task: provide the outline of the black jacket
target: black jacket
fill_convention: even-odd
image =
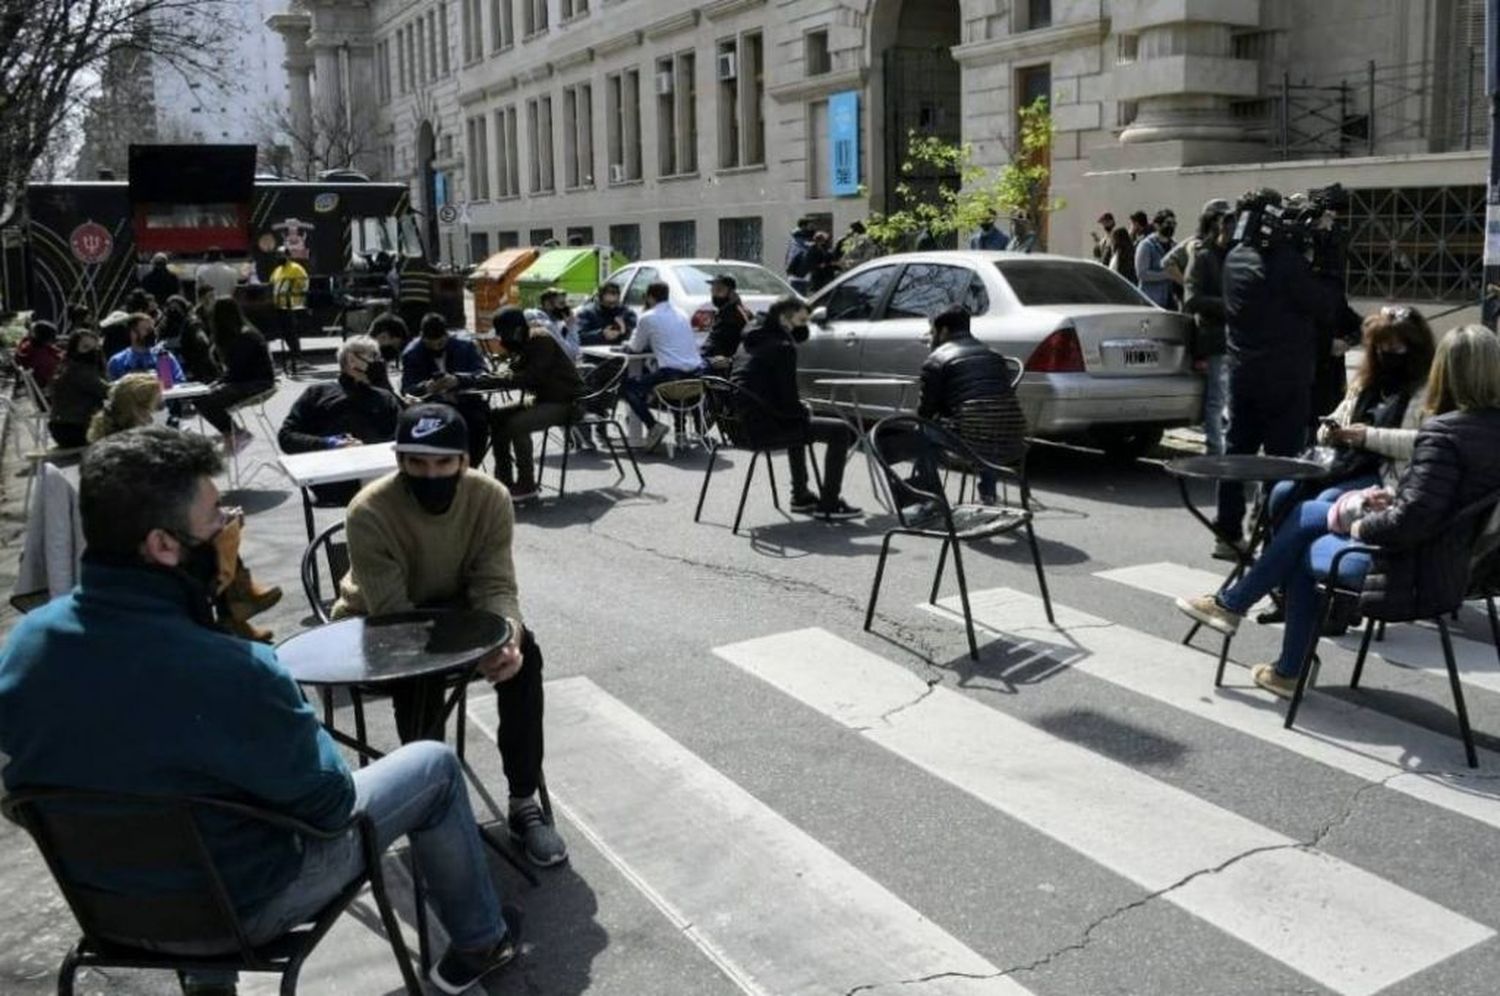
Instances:
[[[1460,510],[1500,490],[1500,409],[1469,412],[1452,412],[1426,420],[1419,430],[1412,459],[1399,484],[1396,499],[1388,509],[1366,516],[1360,523],[1360,541],[1381,547],[1366,580],[1361,601],[1372,618],[1394,620],[1425,618],[1453,610],[1461,603],[1468,581],[1470,555],[1478,532],[1490,518],[1486,514],[1457,525],[1451,522]]]
[[[536,402],[570,404],[577,401],[584,393],[583,383],[577,368],[554,337],[549,332],[531,333],[526,337],[519,353],[510,355],[510,376],[495,379],[494,384],[513,386],[530,392]]]
[[[1194,359],[1203,359],[1224,354],[1227,348],[1223,276],[1226,251],[1216,245],[1201,244],[1192,255],[1186,272],[1183,311],[1195,317],[1196,329],[1192,351]]]
[[[1337,289],[1317,278],[1303,256],[1290,246],[1276,246],[1264,252],[1243,242],[1232,249],[1225,259],[1222,279],[1228,351],[1239,368],[1250,368],[1289,383],[1311,386],[1318,360],[1318,328],[1335,325],[1347,305]]]
[[[180,295],[182,291],[180,279],[168,269],[164,268],[159,269],[153,266],[140,281],[141,288],[152,295],[160,306],[165,307],[168,298],[175,295]]]
[[[756,395],[767,408],[747,407],[738,412],[752,437],[769,443],[793,432],[801,431],[808,417],[806,410],[802,407],[797,382],[797,344],[807,340],[807,330],[803,328],[800,333],[767,323],[759,323],[744,333],[741,352],[736,356],[730,378],[732,383]]]
[[[351,435],[366,443],[388,442],[394,439],[401,406],[392,391],[358,384],[342,373],[336,381],[312,385],[295,401],[278,434],[278,443],[285,453],[298,453],[327,449],[326,437]]]
[[[109,391],[109,383],[101,366],[84,360],[64,360],[48,389],[51,405],[50,422],[66,425],[87,425],[95,412],[102,408]]]
[[[721,357],[733,357],[740,348],[743,333],[752,317],[737,294],[733,294],[723,305],[716,308],[713,325],[701,349],[704,358]]]
[[[931,352],[921,368],[921,388],[918,413],[921,418],[956,418],[963,402],[980,399],[1002,397],[1012,394],[1011,380],[1012,372],[1004,357],[968,334],[958,334]]]
[[[581,345],[605,345],[624,342],[634,330],[637,323],[637,317],[631,309],[620,304],[612,308],[605,308],[596,299],[577,311],[577,334]],[[602,332],[617,321],[623,326],[623,335],[613,340],[607,340]]]
[[[220,358],[223,364],[222,382],[230,384],[275,384],[275,370],[266,340],[258,330],[247,327],[237,335],[230,337],[227,343],[222,344]]]

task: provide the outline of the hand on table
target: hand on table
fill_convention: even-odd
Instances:
[[[523,630],[518,624],[513,624],[513,635],[510,641],[481,660],[478,665],[478,671],[485,679],[493,684],[500,684],[513,679],[521,670],[523,659],[520,647],[520,641]]]

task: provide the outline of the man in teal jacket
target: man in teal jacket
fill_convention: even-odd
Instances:
[[[515,946],[489,876],[460,768],[450,748],[432,742],[409,745],[352,775],[272,649],[213,629],[209,593],[218,569],[214,538],[225,522],[213,481],[221,462],[212,444],[200,436],[150,426],[112,437],[92,447],[81,470],[79,499],[86,549],[79,587],[22,619],[0,653],[0,748],[5,788],[48,787],[159,795],[203,795],[252,803],[329,830],[346,825],[355,810],[371,816],[381,848],[407,834],[453,946],[433,971],[433,981],[443,992],[458,993],[514,956]],[[305,921],[362,871],[362,855],[354,830],[331,842],[300,842],[285,832],[237,818],[204,818],[201,831],[253,943],[262,943]],[[189,993],[234,993],[233,977],[189,979]],[[79,871],[97,888],[126,888],[101,867]]]

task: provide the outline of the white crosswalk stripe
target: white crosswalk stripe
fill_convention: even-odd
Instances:
[[[1170,562],[1160,562],[1096,572],[1097,577],[1170,598],[1194,596],[1217,590],[1223,578],[1208,571]],[[1428,672],[1447,680],[1446,667],[1435,628],[1418,625],[1388,626],[1385,640],[1371,644],[1371,654],[1393,664]],[[1500,660],[1493,646],[1454,635],[1453,644],[1462,682],[1500,694]],[[1353,652],[1358,649],[1361,633],[1351,632],[1332,642]],[[1250,613],[1269,605],[1268,600]]]
[[[1162,891],[1168,901],[1341,994],[1371,994],[1493,936],[1493,931],[1389,882],[1253,822],[944,687],[932,688],[908,670],[824,631],[812,628],[716,649],[718,655],[895,754],[1149,890]]]
[[[788,996],[879,990],[934,977],[918,987],[921,992],[959,996],[1027,996],[1029,990],[999,974],[998,969],[829,849],[796,827],[586,678],[569,678],[547,684],[548,738],[547,773],[555,803],[568,819],[747,993]]]

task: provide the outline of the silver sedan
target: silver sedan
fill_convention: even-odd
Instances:
[[[970,310],[974,336],[1025,367],[1017,391],[1033,436],[1057,438],[1089,434],[1110,453],[1136,456],[1155,445],[1165,428],[1198,421],[1204,382],[1194,371],[1190,354],[1191,318],[1156,307],[1121,277],[1097,263],[1059,256],[1000,252],[929,252],[885,256],[850,271],[814,297],[811,336],[802,347],[799,365],[804,396],[827,396],[814,382],[828,377],[916,377],[930,350],[929,318],[956,304]],[[894,411],[900,399],[897,389],[872,388],[861,396],[877,416]]]
[[[760,265],[744,261],[697,259],[666,259],[641,261],[622,268],[608,278],[621,286],[624,304],[639,314],[643,310],[645,290],[649,284],[658,281],[666,283],[671,293],[671,302],[689,316],[700,339],[712,328],[714,310],[710,302],[710,282],[716,275],[725,274],[734,278],[743,304],[754,314],[764,313],[777,298],[795,293],[783,279]]]

